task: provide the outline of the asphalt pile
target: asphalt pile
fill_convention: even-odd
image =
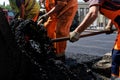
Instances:
[[[78,63],[72,64],[74,65],[68,65],[73,61],[71,61],[67,64],[64,62],[57,60],[56,61],[55,53],[55,49],[51,40],[47,35],[47,31],[45,29],[42,25],[37,25],[37,23],[32,21],[33,20],[28,20],[16,19],[12,21],[10,25],[12,32],[13,33],[17,44],[21,52],[21,56],[22,55],[28,60],[27,64],[31,64],[30,65],[26,67],[30,67],[33,69],[29,70],[32,72],[30,72],[33,78],[35,78],[34,80],[68,80],[96,80],[96,78],[93,73],[87,66],[88,65]]]

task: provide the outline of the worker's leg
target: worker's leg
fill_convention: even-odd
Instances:
[[[117,50],[113,49],[112,54],[112,60],[111,73],[111,80],[116,80],[120,79],[120,50]]]
[[[56,38],[65,37],[69,36],[69,33],[71,25],[77,10],[77,6],[75,6],[70,8],[58,18],[58,22],[56,28]],[[57,42],[56,44],[57,54],[56,52],[57,57],[62,57],[63,56],[64,58],[65,54],[65,50],[67,45],[67,42],[65,41],[60,41],[62,42]]]

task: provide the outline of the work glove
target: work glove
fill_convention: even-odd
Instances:
[[[69,36],[70,38],[70,42],[74,42],[79,40],[80,33],[76,32],[72,31],[74,32],[70,32]]]
[[[114,32],[112,28],[113,27],[107,26],[105,28],[106,32],[107,30],[106,34],[112,34]]]

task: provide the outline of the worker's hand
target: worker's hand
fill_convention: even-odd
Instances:
[[[70,38],[70,42],[74,42],[78,40],[79,40],[80,33],[73,31],[74,32],[70,32],[69,36]]]
[[[113,27],[109,26],[107,26],[106,25],[105,30],[109,30],[108,31]]]
[[[113,31],[111,26],[106,26],[105,29],[107,31],[106,34],[111,34],[115,31]]]

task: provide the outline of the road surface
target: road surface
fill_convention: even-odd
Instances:
[[[106,53],[111,52],[112,49],[114,44],[114,41],[116,37],[116,33],[114,33],[109,35],[103,34],[97,35],[89,37],[87,37],[79,39],[79,41],[72,43],[68,41],[66,52],[66,56],[72,58],[76,59],[80,61],[84,60],[88,60],[92,59],[91,56],[96,56],[100,57],[104,55]],[[83,58],[80,58],[81,57]]]

